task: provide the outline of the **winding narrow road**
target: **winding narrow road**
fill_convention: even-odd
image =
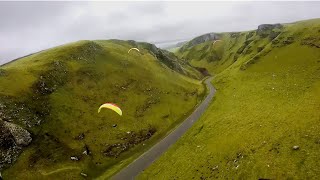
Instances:
[[[215,90],[211,83],[212,77],[205,80],[205,83],[209,92],[207,96],[203,101],[187,119],[177,128],[146,152],[125,168],[120,171],[111,178],[113,180],[130,180],[135,178],[136,176],[150,165],[173,144],[191,127],[196,120],[198,120],[203,113],[207,108],[213,97],[215,93]]]

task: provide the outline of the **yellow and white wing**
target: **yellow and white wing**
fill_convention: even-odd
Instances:
[[[115,112],[121,116],[122,116],[122,111],[117,105],[110,103],[107,103],[103,104],[99,107],[98,112],[99,114],[101,110],[102,109],[104,108],[109,109],[115,111]]]
[[[128,54],[129,53],[133,50],[138,51],[136,52],[140,52],[141,51],[137,48],[132,48],[128,50]]]

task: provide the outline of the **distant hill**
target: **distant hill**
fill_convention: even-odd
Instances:
[[[172,43],[165,46],[164,44],[162,48],[163,49],[164,49],[174,53],[175,51],[181,47],[186,43],[189,41],[182,41],[180,42],[175,42],[173,45]]]

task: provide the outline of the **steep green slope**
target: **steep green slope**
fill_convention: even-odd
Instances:
[[[186,64],[181,63],[173,54],[156,48],[154,45],[129,41],[109,40],[107,41],[81,41],[57,47],[28,56],[0,67],[0,121],[6,121],[15,123],[28,130],[32,135],[33,140],[28,147],[23,147],[23,153],[19,147],[12,145],[9,136],[5,146],[1,146],[0,165],[6,167],[2,173],[4,179],[79,179],[83,172],[89,179],[103,175],[108,177],[130,162],[184,118],[203,97],[203,86],[200,81],[192,78],[201,78],[201,74]],[[120,106],[123,111],[122,118],[112,111],[104,110],[98,114],[97,109],[104,102],[113,102]],[[140,47],[140,53],[135,51],[128,54],[127,50],[132,47]],[[14,160],[19,153],[20,155],[16,162],[11,166],[6,166]]]
[[[211,73],[217,73],[213,83],[217,90],[214,100],[204,115],[183,138],[179,141],[164,155],[139,176],[140,179],[257,179],[317,179],[320,175],[320,132],[320,19],[315,19],[296,23],[272,26],[259,26],[259,30],[255,31],[237,33],[227,33],[221,34],[222,42],[212,47],[212,41],[199,44],[178,53],[193,64],[209,69]],[[212,58],[214,53],[221,54],[221,58]],[[214,61],[207,61],[211,57]],[[232,34],[238,34],[232,38]]]
[[[219,73],[237,61],[241,63],[243,59],[249,60],[258,58],[257,56],[262,55],[262,56],[268,53],[270,44],[277,44],[280,46],[285,46],[285,43],[290,44],[293,39],[291,39],[293,35],[283,35],[287,33],[283,26],[284,25],[261,25],[257,31],[240,32],[220,33],[212,33],[200,36],[192,40],[181,48],[177,53],[179,57],[189,62],[194,66],[205,67],[213,74]],[[290,42],[285,39],[278,44],[279,40],[282,38],[289,38]],[[279,37],[280,33],[284,36]]]

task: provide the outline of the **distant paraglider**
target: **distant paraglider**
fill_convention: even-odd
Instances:
[[[128,54],[133,50],[134,50],[140,53],[140,50],[137,48],[131,48],[128,50]]]
[[[99,114],[102,108],[106,108],[114,111],[121,116],[122,116],[122,111],[117,105],[110,103],[107,103],[103,104],[99,107],[98,112]]]
[[[221,41],[223,40],[215,40],[212,45],[213,45],[217,42]]]

